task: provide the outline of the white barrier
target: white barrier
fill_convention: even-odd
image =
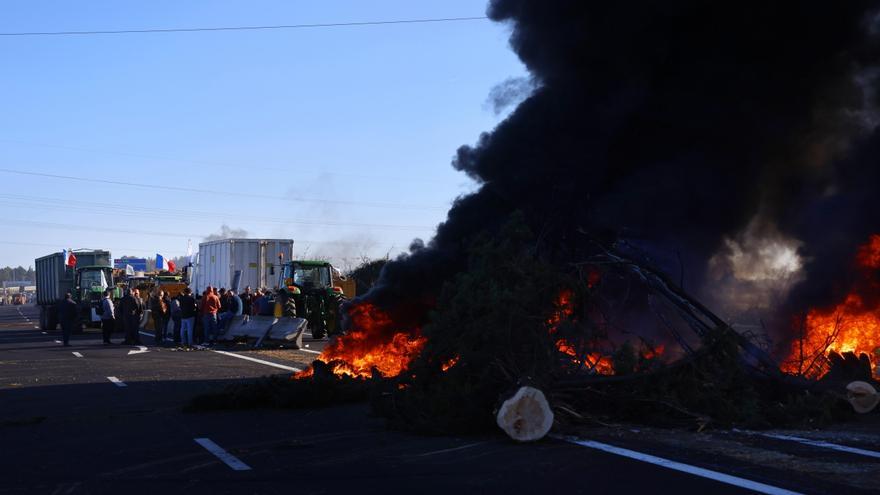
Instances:
[[[304,318],[288,317],[282,317],[272,326],[266,338],[276,341],[283,341],[289,343],[293,343],[296,349],[302,348],[302,336],[308,325],[308,321]]]

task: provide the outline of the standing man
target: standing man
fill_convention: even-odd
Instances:
[[[112,289],[107,289],[102,300],[102,312],[101,316],[103,343],[106,345],[112,344],[111,340],[111,336],[116,324],[115,322],[114,305],[112,299]]]
[[[186,287],[181,295],[178,299],[180,305],[181,323],[181,341],[184,346],[189,347],[195,342],[195,318],[198,311],[196,303],[190,288]]]
[[[144,302],[140,299],[138,289],[131,289],[121,301],[120,306],[120,311],[125,331],[125,339],[124,344],[133,345],[141,345],[139,333],[140,321],[144,311]]]
[[[173,322],[172,336],[174,344],[179,347],[181,338],[181,323],[182,319],[181,316],[180,303],[178,298],[170,299],[169,305],[171,321]]]
[[[58,305],[58,316],[62,328],[63,346],[70,346],[69,341],[74,325],[78,323],[77,304],[72,300],[72,296],[69,292],[65,294],[65,299]]]
[[[168,322],[169,314],[169,308],[167,303],[167,299],[163,290],[157,290],[150,298],[150,306],[154,327],[154,337],[156,345],[160,346],[163,344]]]
[[[242,304],[242,313],[246,315],[251,315],[251,304],[253,299],[253,295],[250,286],[246,286],[243,292],[240,297]]]
[[[218,322],[218,315],[221,305],[220,299],[215,289],[210,286],[208,286],[203,302],[204,306],[204,335],[205,343],[213,344],[216,338]]]

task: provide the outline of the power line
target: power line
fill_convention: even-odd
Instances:
[[[309,198],[289,196],[275,196],[263,194],[240,192],[222,191],[176,186],[129,182],[116,180],[70,176],[66,175],[24,171],[4,168],[0,168],[0,173],[5,173],[90,183],[100,183],[112,185],[169,191],[204,194],[221,195],[228,197],[246,197],[265,200],[269,199],[287,201],[355,206],[404,210],[445,210],[445,207],[436,206],[405,204],[399,204],[383,202],[355,201],[326,199],[320,198]]]
[[[323,221],[305,220],[294,218],[268,217],[249,215],[239,215],[222,212],[214,212],[199,210],[191,210],[186,208],[176,209],[107,203],[11,194],[0,194],[0,203],[11,206],[18,206],[28,208],[45,208],[69,211],[86,211],[92,214],[104,214],[114,216],[130,216],[137,217],[165,215],[170,218],[187,218],[197,220],[212,220],[222,221],[229,218],[234,218],[254,223],[287,225],[291,224],[320,227],[348,227],[391,230],[412,231],[427,231],[434,228],[425,226]]]
[[[156,155],[95,149],[53,144],[28,142],[4,139],[0,139],[0,143],[5,143],[36,147],[61,149],[89,153],[128,157],[159,161],[165,161],[175,163],[183,163],[195,165],[203,165],[241,170],[245,170],[252,166],[234,163],[200,160],[180,159]],[[439,179],[410,177],[404,176],[384,176],[342,172],[332,172],[324,171],[316,172],[297,170],[292,167],[285,168],[260,165],[261,170],[290,173],[295,171],[298,176],[306,175],[317,176],[325,175],[387,181],[428,183],[435,184],[440,183]]]
[[[309,24],[274,25],[254,26],[231,26],[184,28],[164,28],[113,30],[79,31],[30,32],[12,32],[0,33],[0,36],[65,36],[135,34],[190,32],[248,31],[268,30],[305,29],[368,26],[456,22],[476,21],[489,19],[485,16],[477,16],[473,17],[462,17],[390,20],[351,22],[319,23]]]
[[[121,229],[93,226],[67,224],[37,221],[0,218],[0,224],[11,225],[40,227],[50,229],[72,230],[78,232],[97,232],[110,233],[133,234],[162,237],[168,237],[180,239],[203,238],[209,237],[207,234],[181,234],[164,231],[155,231],[128,229]],[[335,240],[329,241],[299,240],[293,239],[298,244],[344,245],[355,246],[366,244],[361,242]]]

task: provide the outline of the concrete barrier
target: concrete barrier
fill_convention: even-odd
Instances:
[[[237,336],[237,332],[239,332],[242,325],[247,317],[245,316],[234,316],[227,324],[222,333],[218,336],[218,340],[233,340]]]
[[[308,322],[305,318],[283,317],[277,320],[270,330],[266,338],[273,341],[280,341],[292,344],[294,348],[299,349],[303,347],[302,336],[307,327]]]
[[[271,316],[235,316],[227,326],[226,330],[219,338],[222,340],[232,340],[236,338],[252,338],[259,339],[263,338],[275,322],[275,318]]]

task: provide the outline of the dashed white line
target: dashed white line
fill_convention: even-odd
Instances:
[[[267,361],[246,356],[230,352],[218,350],[212,350],[212,352],[258,363],[261,364],[274,367],[285,370],[295,372],[301,372],[302,370],[298,368],[283,365]]]
[[[118,387],[127,387],[127,385],[116,377],[114,376],[108,376],[107,379],[111,382]]]
[[[54,342],[60,344],[63,342],[59,340],[55,340]]]
[[[322,354],[320,353],[322,352],[309,349],[306,349],[300,348],[299,351],[316,354]]]
[[[800,493],[773,486],[726,474],[638,452],[595,441],[585,440],[574,437],[553,436],[556,438],[571,443],[636,460],[716,481],[770,495],[800,495]]]
[[[251,470],[251,467],[246,464],[233,455],[226,451],[210,439],[206,438],[195,438],[194,441],[203,447],[234,470],[241,471]]]
[[[79,358],[81,358],[84,356],[81,353],[77,352],[73,351],[75,352],[72,352],[73,355]]]
[[[797,442],[806,445],[834,450],[875,458],[880,458],[880,452],[846,446],[818,440],[814,440],[795,436],[767,433],[756,433],[759,435],[775,439]]]
[[[44,335],[48,335],[48,333],[44,331],[40,332]]]

